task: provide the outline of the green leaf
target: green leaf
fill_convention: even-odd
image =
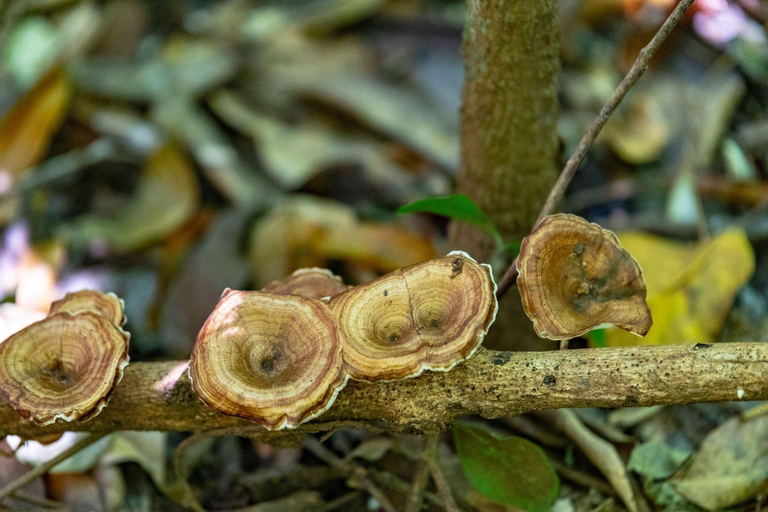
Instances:
[[[463,423],[455,424],[453,431],[457,450],[462,468],[467,478],[474,488],[489,499],[532,512],[548,512],[559,493],[559,479],[551,463],[541,448],[526,439],[514,436],[500,436],[481,424]]]
[[[596,347],[607,347],[607,342],[605,329],[595,329],[585,334],[586,338]]]
[[[514,258],[518,256],[520,252],[522,240],[514,240],[506,244],[505,248],[508,253],[510,258]]]
[[[396,212],[402,214],[421,212],[425,212],[443,216],[469,223],[498,238],[500,236],[496,227],[479,207],[468,197],[462,194],[456,194],[448,196],[423,199],[401,207]]]

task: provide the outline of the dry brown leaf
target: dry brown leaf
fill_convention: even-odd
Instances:
[[[768,415],[744,422],[740,417],[734,417],[710,433],[682,477],[673,480],[673,487],[689,500],[702,508],[710,511],[725,509],[743,502],[768,489],[768,421]]]
[[[0,179],[6,172],[11,178],[11,183],[17,181],[32,166],[37,163],[47,150],[51,138],[63,121],[68,107],[71,92],[69,83],[62,70],[55,70],[45,76],[31,89],[24,94],[14,106],[8,111],[0,122]]]
[[[254,273],[257,287],[262,287],[271,281],[282,279],[298,268],[315,267],[327,267],[329,260],[341,260],[365,267],[375,272],[383,273],[435,257],[434,249],[428,238],[394,225],[359,221],[353,209],[340,203],[308,196],[295,196],[290,200],[282,203],[255,224],[252,232],[249,257]]]

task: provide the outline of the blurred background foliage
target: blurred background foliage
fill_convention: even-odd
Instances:
[[[126,302],[132,361],[188,358],[197,332],[224,288],[257,289],[303,266],[329,267],[352,285],[447,252],[446,229],[450,216],[495,230],[482,212],[462,201],[408,207],[433,213],[397,214],[401,206],[451,193],[459,167],[459,109],[463,70],[460,50],[466,7],[462,1],[434,0],[171,0],[5,0],[0,7],[0,340],[40,317],[65,292],[86,288],[117,292]],[[605,129],[576,176],[562,208],[614,230],[644,268],[655,325],[645,340],[607,329],[571,343],[574,347],[647,343],[765,341],[768,335],[768,5],[758,0],[697,0]],[[760,510],[768,489],[768,418],[763,407],[737,403],[641,409],[558,411],[457,426],[434,455],[462,510]],[[400,510],[417,471],[422,439],[340,430],[326,443],[347,468],[330,467],[315,446],[277,448],[236,437],[202,441],[186,454],[186,466],[197,497],[208,510],[376,510],[389,507],[346,479],[360,468]],[[675,4],[670,0],[561,0],[560,133],[564,158],[570,154],[586,128]],[[78,510],[180,510],[180,487],[168,470],[171,454],[185,433],[114,433],[9,500],[16,509],[42,507]],[[70,446],[79,436],[69,433],[52,444],[24,443],[14,457],[0,458],[0,484]],[[445,503],[429,483],[424,506],[439,511]],[[498,240],[513,255],[520,240]],[[22,440],[7,438],[5,450],[16,449]],[[514,332],[505,348],[515,350]]]

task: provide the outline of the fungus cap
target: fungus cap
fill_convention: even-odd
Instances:
[[[557,214],[545,218],[530,235],[523,240],[517,264],[519,274],[517,280],[524,310],[533,323],[538,336],[558,340],[564,340],[579,336],[603,324],[611,324],[643,337],[652,325],[651,313],[646,302],[646,287],[640,266],[622,246],[614,233],[575,215]]]
[[[425,370],[447,371],[473,354],[480,345],[496,315],[497,305],[495,294],[496,288],[489,265],[479,264],[464,252],[452,252],[448,256],[400,269],[364,285],[355,287],[330,299],[329,305],[334,314],[340,333],[346,370],[352,378],[369,381],[392,380],[417,376]]]
[[[97,415],[106,404],[115,386],[122,378],[124,369],[128,362],[128,342],[123,332],[101,316],[90,311],[74,315],[66,312],[61,312],[42,319],[11,336],[0,344],[0,394],[22,417],[40,425],[48,425],[60,419],[66,421],[85,421]]]
[[[327,410],[346,383],[339,339],[332,315],[323,301],[292,295],[278,295],[266,292],[226,290],[199,333],[192,354],[189,369],[193,390],[202,401],[212,408],[229,415],[242,417],[273,430],[295,427]]]
[[[93,290],[82,290],[73,293],[69,293],[63,298],[53,303],[50,308],[49,315],[65,312],[76,314],[84,312],[92,312],[101,315],[111,322],[117,327],[122,327],[125,322],[123,301],[113,293],[104,293]]]
[[[333,296],[347,289],[341,278],[327,269],[321,268],[306,268],[297,270],[281,281],[273,281],[266,286],[261,290],[268,292],[281,295],[298,295],[311,298],[319,299]]]

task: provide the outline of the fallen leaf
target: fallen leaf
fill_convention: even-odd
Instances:
[[[347,459],[354,458],[360,458],[372,462],[378,461],[394,446],[394,441],[390,438],[381,436],[364,442],[359,445],[347,455]]]
[[[166,482],[166,456],[165,458],[167,432],[137,432],[127,431],[116,433],[108,450],[101,459],[101,465],[112,465],[127,462],[136,462],[147,472],[159,489],[164,489]]]
[[[746,501],[768,490],[768,445],[765,441],[768,437],[768,416],[759,417],[749,421],[744,421],[738,416],[728,421],[710,433],[706,438],[683,476],[673,480],[673,487],[689,500],[702,508],[712,511],[727,508]]]
[[[635,97],[633,102],[627,106],[625,110],[618,113],[623,115],[611,119],[607,125],[605,135],[613,151],[624,161],[635,165],[639,165],[657,161],[672,137],[672,131],[663,106],[656,95],[645,93]]]
[[[13,75],[17,82],[26,87],[32,86],[44,72],[54,62],[61,39],[53,25],[41,16],[34,16],[23,19],[15,25],[3,47],[2,55],[4,67]]]
[[[513,436],[502,436],[479,424],[457,423],[453,429],[457,452],[465,475],[472,485],[484,496],[498,502],[518,507],[530,512],[548,512],[559,493],[559,479],[555,470],[541,448],[524,438]]]
[[[628,464],[628,468],[643,476],[644,493],[658,504],[678,510],[685,510],[694,508],[685,498],[675,491],[668,479],[677,471],[690,454],[684,451],[672,448],[660,439],[655,438],[647,442],[637,446],[632,451]]]
[[[283,88],[292,93],[313,98],[337,107],[355,116],[365,123],[399,140],[416,151],[449,169],[458,168],[458,127],[453,127],[426,98],[406,88],[394,86],[353,71],[337,71],[330,73],[307,61],[306,65],[280,74]]]
[[[240,290],[245,285],[248,274],[248,266],[244,256],[239,253],[243,232],[247,230],[248,214],[241,211],[227,210],[213,221],[205,234],[182,264],[167,290],[160,314],[160,331],[164,340],[163,349],[169,356],[179,358],[188,358],[195,341],[196,335],[218,301],[225,286]]]
[[[11,449],[16,449],[16,458],[20,461],[35,466],[39,465],[51,459],[70,448],[75,444],[89,435],[88,433],[74,432],[66,432],[55,442],[45,444],[35,441],[28,441],[21,445],[23,440],[17,436],[9,435],[6,439]],[[90,470],[97,465],[102,456],[109,447],[114,436],[109,435],[84,448],[69,458],[56,465],[50,472],[55,473],[79,473]]]
[[[638,338],[618,329],[606,329],[606,342],[608,346],[625,346],[641,344],[710,343],[715,339],[732,305],[735,295],[753,274],[755,267],[754,253],[744,230],[733,228],[712,239],[693,245],[670,241],[659,237],[637,233],[626,233],[618,235],[623,247],[633,255],[643,269],[647,290],[647,302],[654,319],[654,325],[645,338]]]
[[[74,243],[83,243],[104,242],[116,252],[126,252],[138,249],[163,239],[186,223],[196,211],[200,201],[200,194],[194,168],[182,149],[172,143],[167,143],[158,149],[148,159],[140,177],[138,188],[123,209],[113,216],[96,215],[83,218],[71,226],[67,226],[62,232],[64,239]]]
[[[71,92],[69,84],[62,70],[55,70],[42,77],[34,87],[25,93],[0,121],[0,178],[6,173],[11,176],[13,183],[24,175],[33,165],[37,163],[47,150],[51,139],[62,123],[68,108]]]
[[[308,121],[295,125],[291,125],[271,116],[261,114],[252,109],[232,93],[220,92],[213,95],[209,102],[214,111],[225,121],[254,139],[259,155],[263,160],[267,171],[284,189],[293,190],[302,186],[320,171],[343,164],[361,164],[372,182],[384,188],[394,188],[404,193],[414,187],[414,180],[408,173],[386,157],[382,147],[368,140],[336,132],[318,122]]]
[[[366,267],[375,272],[384,273],[434,257],[435,252],[429,239],[392,224],[359,221],[353,209],[341,203],[311,196],[295,195],[289,200],[278,205],[256,223],[252,231],[249,256],[257,287],[262,287],[272,281],[282,279],[298,268],[315,267],[327,267],[330,260],[340,260]]]

